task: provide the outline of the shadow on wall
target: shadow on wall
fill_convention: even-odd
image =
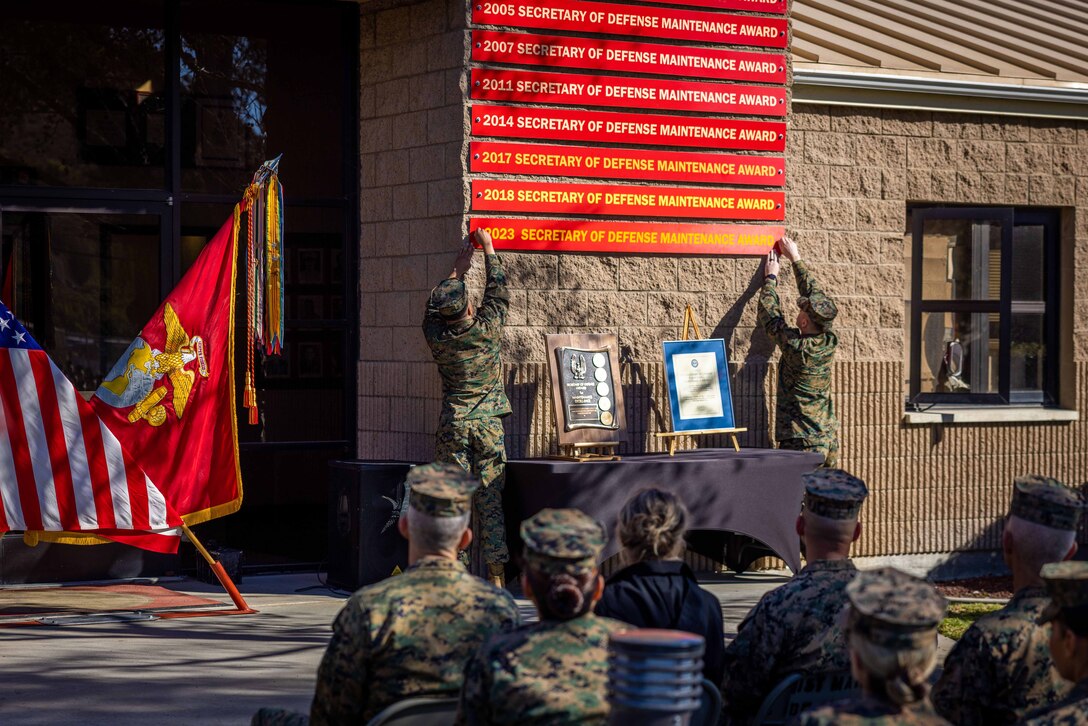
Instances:
[[[774,350],[774,343],[759,326],[751,329],[748,350],[744,361],[734,368],[732,378],[732,388],[734,403],[734,417],[739,427],[744,427],[749,430],[737,437],[741,447],[760,448],[773,448],[769,428],[771,421],[767,382],[771,367],[770,359]],[[754,303],[762,284],[761,266],[747,286],[713,329],[711,337],[725,339],[728,358],[732,361],[736,343],[737,326],[746,307]],[[724,447],[732,444],[727,436],[709,437],[706,446]]]
[[[982,531],[958,548],[942,563],[930,569],[926,575],[928,579],[935,581],[997,575],[1006,575],[1010,573],[1004,561],[1002,551],[1002,537],[1005,519],[1001,518],[991,523]],[[1088,542],[1088,517],[1082,517],[1078,530],[1077,541],[1080,545],[1073,559],[1080,560],[1088,560],[1088,548],[1083,543]],[[1075,486],[1083,498],[1088,496],[1088,481]]]
[[[933,581],[943,581],[975,577],[1002,575],[1010,574],[1005,564],[1001,550],[1001,540],[1004,527],[1004,518],[992,523],[970,540],[951,554],[946,560],[932,568],[926,574],[926,578]]]
[[[513,411],[504,421],[506,451],[508,459],[519,459],[528,456],[529,440],[535,423],[539,426],[537,401],[540,380],[518,381],[518,369],[509,369],[507,373],[506,389]]]
[[[627,424],[627,440],[620,445],[620,453],[628,454],[660,449],[659,440],[650,433],[670,431],[671,426],[664,409],[660,389],[656,396],[653,375],[648,373],[643,365],[634,359],[631,347],[621,344],[620,358],[624,382],[622,386]]]

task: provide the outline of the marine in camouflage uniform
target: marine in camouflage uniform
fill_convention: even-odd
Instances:
[[[937,627],[944,615],[946,603],[932,585],[893,568],[881,568],[860,573],[845,590],[848,598],[847,622],[849,634],[887,652],[924,649],[936,650]],[[794,723],[804,726],[850,726],[941,725],[949,723],[936,713],[928,699],[924,697],[905,704],[896,704],[883,693],[867,692],[803,712]],[[862,660],[861,667],[868,677],[876,679]],[[916,678],[928,678],[929,672],[916,674]]]
[[[1088,561],[1069,561],[1044,565],[1040,573],[1051,600],[1040,615],[1039,622],[1045,624],[1057,620],[1055,636],[1050,645],[1057,649],[1053,654],[1053,659],[1062,677],[1070,681],[1079,677],[1071,692],[1054,706],[1031,712],[1023,723],[1032,726],[1081,726],[1088,723],[1088,659],[1080,659],[1088,642]]]
[[[1041,579],[1034,577],[1024,585],[1018,583],[1015,595],[1002,609],[981,618],[970,627],[947,656],[942,675],[931,694],[938,713],[960,726],[976,726],[1018,723],[1029,711],[1057,703],[1071,688],[1054,669],[1049,650],[1050,626],[1037,624],[1037,619],[1049,601]],[[1014,483],[1010,515],[1031,523],[1072,533],[1076,532],[1082,506],[1080,496],[1051,478],[1029,476],[1018,478]],[[1059,560],[1066,552],[1054,554]]]
[[[424,554],[403,573],[363,588],[350,597],[333,624],[333,635],[318,670],[317,683],[309,721],[314,726],[329,724],[363,724],[392,703],[415,696],[455,697],[461,688],[463,663],[490,635],[518,627],[519,617],[517,606],[510,594],[468,573],[462,564],[449,554]],[[477,484],[461,468],[451,464],[430,464],[414,467],[408,476],[410,508],[433,517],[466,516]],[[252,722],[260,726],[292,726],[306,723],[303,716],[264,708]]]
[[[629,628],[625,623],[594,615],[591,608],[585,614],[563,621],[548,618],[510,633],[493,636],[467,664],[457,723],[476,726],[486,724],[517,724],[521,726],[552,724],[606,724],[610,708],[606,696],[609,634]],[[600,525],[578,510],[545,509],[521,524],[521,535],[525,545],[525,567],[534,572],[580,576],[596,570],[596,560],[606,540]]]
[[[849,671],[850,663],[846,640],[838,618],[847,601],[845,590],[858,571],[850,559],[821,559],[811,561],[789,582],[767,593],[739,625],[737,636],[725,650],[725,671],[721,688],[724,703],[732,724],[748,723],[756,714],[762,702],[778,683],[792,673],[823,673]],[[820,469],[805,475],[804,510],[820,517],[855,523],[868,490],[861,480],[840,470]]]
[[[477,234],[490,252],[485,255],[487,281],[482,303],[474,312],[469,305],[466,290],[458,269],[431,291],[423,322],[423,331],[442,380],[443,402],[436,438],[436,460],[458,464],[478,477],[481,486],[476,495],[476,512],[479,518],[473,525],[492,576],[502,573],[501,564],[509,560],[502,505],[506,458],[502,418],[511,414],[511,408],[502,382],[501,342],[510,299],[504,270],[487,237]],[[467,257],[471,261],[471,246]]]
[[[815,325],[812,332],[803,332],[798,328],[790,327],[784,318],[777,288],[777,274],[766,274],[759,297],[757,321],[782,351],[778,366],[775,438],[780,449],[811,451],[824,454],[826,467],[838,466],[838,424],[830,394],[833,356],[839,340],[830,326],[838,312],[834,301],[820,288],[811,272],[802,260],[794,259],[792,265],[800,296],[798,303],[800,308]],[[772,250],[771,254],[777,266],[777,254]]]

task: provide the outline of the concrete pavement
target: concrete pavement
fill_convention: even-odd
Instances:
[[[31,626],[0,629],[0,725],[21,726],[72,724],[91,726],[137,726],[167,724],[245,725],[260,706],[278,706],[308,712],[318,665],[331,633],[330,626],[348,594],[324,588],[316,573],[246,577],[239,589],[258,614],[137,621],[75,623],[58,626]],[[721,599],[727,637],[734,635],[738,623],[764,592],[788,580],[786,572],[762,572],[739,575],[708,575],[703,585]],[[193,580],[159,583],[168,589],[220,600],[229,608],[230,600],[220,588]],[[530,603],[520,599],[524,615],[536,616]]]

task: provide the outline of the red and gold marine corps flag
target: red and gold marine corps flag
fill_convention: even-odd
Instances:
[[[253,383],[254,349],[260,345],[268,354],[280,353],[283,335],[281,270],[282,242],[282,190],[276,174],[278,158],[262,166],[239,205],[106,376],[89,403],[106,428],[161,491],[168,508],[188,526],[238,511],[243,492],[238,453],[235,374],[235,299],[238,247],[245,244],[246,301],[243,348],[246,368],[243,404],[249,411],[249,423],[256,423],[256,393]],[[41,539],[87,545],[99,541],[77,533],[41,532]],[[126,535],[110,536],[111,540],[139,544]]]
[[[90,401],[98,415],[155,482],[188,525],[237,511],[242,501],[242,485],[237,448],[234,367],[234,309],[236,245],[232,235],[233,222],[228,219],[111,370]]]

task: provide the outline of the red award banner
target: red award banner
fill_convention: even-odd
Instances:
[[[472,22],[477,25],[496,25],[553,31],[557,30],[684,40],[708,43],[787,48],[786,19],[731,15],[714,12],[679,10],[576,0],[510,0],[506,2],[490,2],[477,0],[473,5]]]
[[[594,221],[555,219],[488,219],[472,218],[470,222],[470,232],[483,227],[491,233],[496,249],[530,251],[727,255],[764,255],[785,232],[782,226],[773,226]]]
[[[598,143],[676,146],[780,152],[785,150],[785,123],[731,119],[721,119],[541,108],[495,106],[472,106],[472,133],[474,137],[491,137],[594,142]]]
[[[782,84],[786,82],[785,59],[781,54],[765,53],[563,36],[539,35],[511,32],[474,30],[472,34],[472,61],[484,63],[498,63],[614,71],[618,72],[684,76],[713,79]]]
[[[672,4],[713,8],[725,10],[741,10],[754,12],[773,13],[782,14],[786,12],[787,6],[786,0],[654,0],[662,4]]]
[[[707,218],[712,219],[784,220],[784,193],[776,191],[731,190],[683,187],[624,186],[597,184],[561,184],[546,182],[518,182],[487,179],[472,181],[472,206],[473,210],[563,214]]]
[[[766,186],[783,186],[785,182],[785,161],[782,157],[591,147],[547,145],[483,141],[473,141],[470,145],[470,171],[474,173],[583,177],[721,184],[744,184]]]
[[[595,106],[690,111],[722,114],[786,116],[786,89],[718,83],[664,79],[641,79],[610,76],[490,69],[472,69],[471,73],[472,99],[493,101],[511,101],[563,105]]]

